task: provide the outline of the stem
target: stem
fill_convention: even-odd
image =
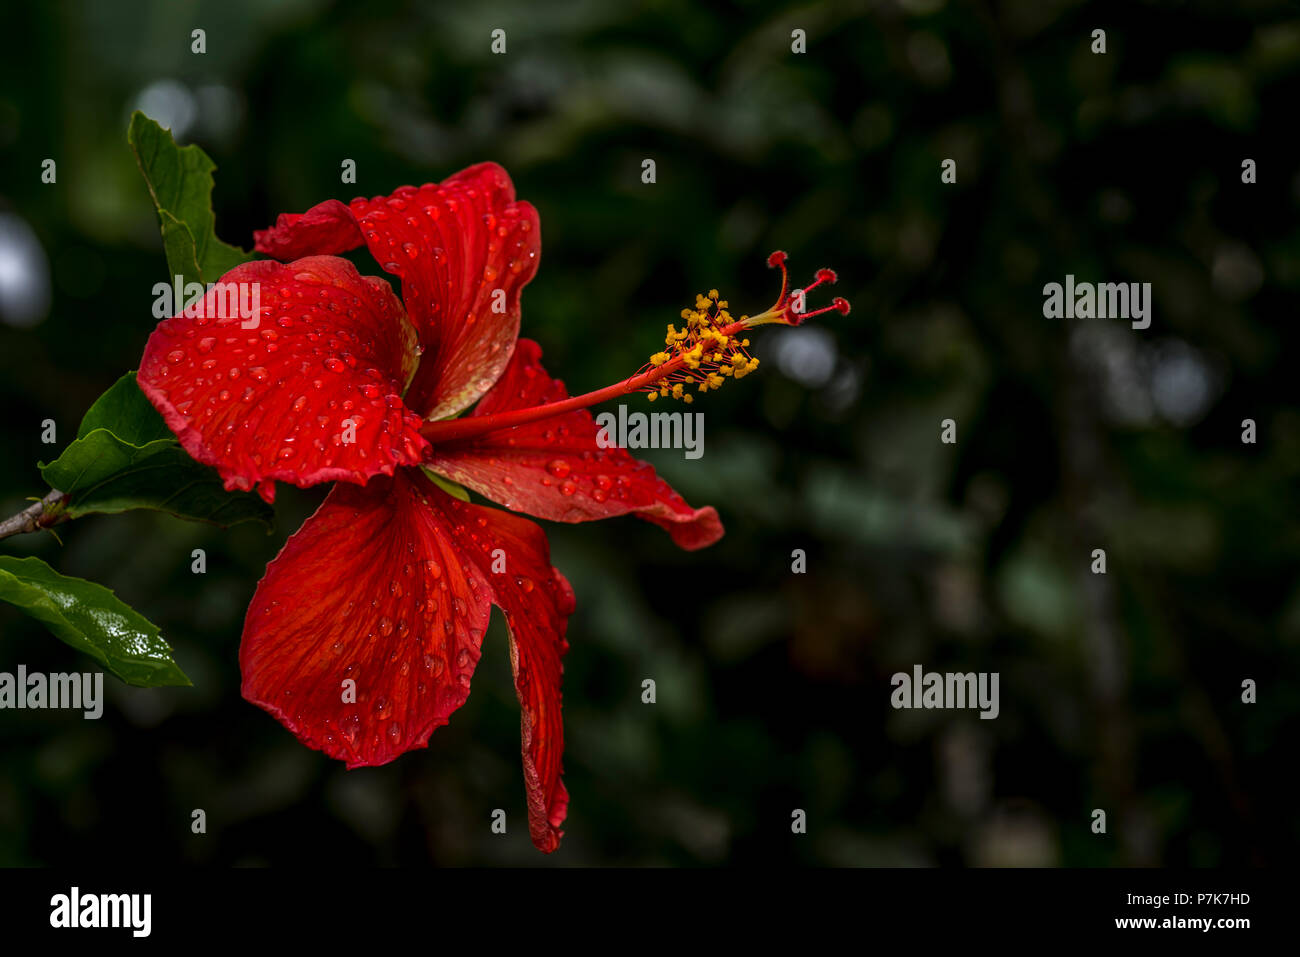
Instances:
[[[421,435],[434,444],[472,438],[489,432],[531,423],[587,407],[634,392],[671,374],[685,365],[684,357],[679,355],[658,366],[654,366],[623,381],[591,392],[546,404],[487,415],[431,422],[426,422],[421,429]],[[719,330],[723,335],[731,336],[747,328],[747,323],[737,321]]]
[[[53,490],[45,497],[18,513],[0,522],[0,540],[16,534],[29,533],[58,524],[66,520],[66,513],[56,513],[52,510],[64,500],[64,493],[58,490]]]

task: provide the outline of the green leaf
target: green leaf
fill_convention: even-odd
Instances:
[[[158,628],[115,596],[112,591],[98,584],[59,574],[39,558],[0,556],[0,597],[46,625],[51,632],[66,643],[98,660],[108,671],[129,684],[146,687],[190,685],[190,681],[173,660],[171,647],[160,637]]]
[[[227,526],[256,519],[270,525],[272,509],[257,496],[246,492],[226,492],[218,472],[193,460],[175,440],[158,440],[139,447],[124,442],[104,428],[72,443],[56,461],[41,468],[42,476],[51,486],[65,492],[64,509],[72,519],[89,513],[115,513],[142,508],[160,510],[181,518]]]
[[[430,469],[424,468],[423,470],[426,475],[433,483],[453,497],[467,503],[471,502],[468,491],[462,486],[449,480]]]
[[[125,374],[94,403],[84,416],[77,433],[78,440],[97,429],[107,429],[124,441],[139,447],[155,440],[176,438],[163,419],[141,390],[137,382],[136,373],[132,371]]]
[[[159,218],[170,275],[181,275],[185,282],[213,283],[235,266],[252,259],[252,254],[223,242],[215,234],[215,219],[211,206],[214,163],[197,145],[178,148],[170,132],[137,110],[132,116],[128,134],[128,141],[153,199]]]
[[[41,475],[50,485],[66,494],[60,506],[72,519],[90,513],[114,513],[140,508],[160,510],[185,519],[204,521],[224,526],[257,519],[270,527],[273,514],[271,507],[251,492],[227,492],[217,471],[190,458],[139,388],[134,371],[123,376],[88,410],[75,439],[54,462],[40,465]]]

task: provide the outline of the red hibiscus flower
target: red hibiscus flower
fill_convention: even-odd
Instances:
[[[574,596],[564,576],[551,565],[546,537],[535,523],[511,513],[462,501],[429,477],[436,473],[505,507],[545,519],[577,522],[632,513],[662,526],[683,549],[707,547],[724,533],[714,508],[693,508],[649,467],[618,447],[603,448],[588,405],[632,392],[691,400],[687,385],[703,392],[756,366],[738,333],[764,322],[798,323],[807,316],[784,284],[776,305],[761,315],[734,321],[715,293],[698,299],[682,331],[670,326],[665,350],[627,381],[575,398],[544,371],[537,343],[518,338],[521,290],[536,273],[540,244],[538,216],[496,164],[478,164],[444,181],[346,205],[332,199],[256,234],[256,249],[275,258],[240,265],[221,284],[257,283],[260,315],[223,317],[214,290],[194,309],[163,321],[148,340],[138,376],[141,387],[193,458],[216,467],[228,489],[256,489],[269,503],[277,480],[304,487],[331,480],[338,483],[267,568],[246,615],[240,654],[244,697],[266,709],[306,744],[354,767],[383,764],[419,746],[465,702],[493,603],[504,612],[521,719],[523,761],[531,840],[546,853],[557,848],[568,802],[562,774],[561,663]],[[364,276],[337,254],[365,244],[384,271],[401,278],[401,300],[384,279]]]

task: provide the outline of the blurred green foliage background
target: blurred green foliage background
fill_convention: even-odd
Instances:
[[[436,180],[480,159],[501,161],[543,222],[543,266],[524,296],[524,334],[541,341],[549,369],[581,392],[630,374],[693,295],[716,285],[738,312],[762,309],[777,293],[766,253],[787,249],[797,281],[833,265],[854,312],[753,336],[762,373],[705,398],[705,457],[646,454],[692,503],[717,505],[729,532],[716,548],[685,555],[654,527],[632,520],[548,528],[555,560],[578,592],[565,687],[570,816],[561,852],[545,859],[528,842],[505,633],[494,619],[469,702],[421,753],[353,773],[311,751],[239,695],[237,651],[243,612],[266,563],[325,493],[280,487],[277,533],[192,525],[149,513],[93,518],[0,545],[107,585],[162,627],[196,687],[145,692],[107,680],[109,703],[98,723],[64,712],[0,712],[0,864],[443,864],[1203,865],[1284,862],[1295,854],[1300,828],[1284,775],[1296,756],[1300,650],[1300,393],[1285,363],[1296,354],[1300,185],[1292,131],[1300,86],[1300,26],[1290,3],[824,0],[798,4],[493,0],[469,3],[155,2],[7,4],[0,112],[0,501],[7,516],[44,491],[34,464],[54,456],[96,396],[138,360],[151,327],[152,284],[167,277],[154,215],[124,138],[130,110],[141,107],[216,159],[218,232],[243,246],[278,213]],[[931,670],[1001,672],[1001,715],[890,709],[890,675],[919,663]],[[1154,323],[1044,319],[1041,287],[1070,273],[1082,280],[1153,283]],[[81,670],[91,665],[11,608],[0,608],[0,669]],[[43,419],[57,420],[60,447],[39,443]],[[207,575],[190,573],[191,548],[208,551]],[[957,420],[957,445],[939,443],[942,418]],[[1092,808],[1108,811],[1108,834],[1090,833]],[[808,811],[808,834],[790,834],[792,809]],[[1090,573],[1092,548],[1108,551],[1107,575]],[[1240,702],[1242,679],[1259,681],[1259,703]],[[207,810],[208,834],[191,834],[191,809]],[[488,830],[496,807],[508,811],[507,836]],[[356,160],[358,184],[340,185],[340,163]],[[957,184],[940,183],[942,159],[958,161]],[[489,52],[494,28],[507,30],[507,55]],[[43,159],[57,160],[57,184],[39,182]],[[1258,444],[1242,444],[1242,419],[1258,422]],[[640,703],[646,677],[658,681],[658,704]],[[1258,183],[1241,183],[1242,159],[1258,162]],[[807,31],[807,54],[791,53],[792,29]],[[807,550],[807,574],[790,573],[795,548]],[[645,157],[657,160],[657,183],[640,182]],[[206,30],[206,54],[190,53],[194,28]],[[1090,52],[1095,28],[1107,30],[1107,53]]]

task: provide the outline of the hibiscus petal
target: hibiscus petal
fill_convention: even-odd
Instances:
[[[407,403],[433,420],[450,416],[469,406],[493,386],[508,362],[518,334],[521,290],[535,275],[540,252],[540,229],[536,210],[528,203],[515,201],[514,187],[504,169],[491,162],[470,167],[437,184],[400,188],[391,195],[356,199],[347,206],[332,200],[299,215],[281,215],[273,228],[255,233],[256,249],[281,258],[308,252],[340,252],[365,242],[380,267],[402,279],[402,296],[426,352]]]
[[[416,470],[404,469],[391,478],[377,478],[363,488],[338,485],[270,565],[248,611],[240,653],[244,696],[270,712],[305,743],[353,767],[382,764],[420,746],[466,699],[492,602],[503,608],[510,634],[510,652],[521,709],[522,749],[531,838],[543,852],[557,848],[569,798],[562,782],[561,657],[567,648],[564,632],[575,602],[567,581],[550,564],[548,545],[540,528],[525,519],[451,498]],[[345,700],[346,680],[355,680],[355,700]]]
[[[633,513],[666,529],[678,546],[692,551],[715,543],[724,531],[714,507],[693,508],[646,464],[619,447],[600,448],[597,442],[598,426],[588,410],[578,410],[557,417],[435,446],[428,464],[432,470],[511,509],[554,521],[580,522]],[[475,406],[473,417],[556,401],[568,397],[563,383],[548,376],[540,363],[541,349],[535,341],[520,339],[511,362],[495,387]]]
[[[354,767],[384,764],[409,750],[424,746],[435,728],[445,724],[466,699],[490,613],[491,587],[473,557],[465,555],[443,514],[425,503],[434,495],[446,496],[416,472],[402,469],[394,478],[378,477],[364,487],[337,484],[320,507],[288,541],[266,570],[247,612],[240,651],[244,697],[269,711],[304,743]]]
[[[138,383],[193,458],[217,468],[228,490],[256,488],[268,502],[274,499],[274,479],[305,486],[334,479],[364,484],[374,474],[391,474],[396,466],[418,463],[429,445],[418,432],[421,421],[400,398],[417,362],[415,334],[390,286],[381,279],[361,276],[347,260],[319,255],[284,265],[270,261],[249,262],[229,271],[203,301],[203,316],[181,314],[161,322],[148,341],[139,371]],[[220,285],[257,283],[261,305],[256,327],[245,329],[239,314],[218,318]]]
[[[321,203],[302,214],[280,214],[274,227],[254,232],[256,250],[282,261],[287,261],[313,255],[333,255],[354,249],[363,242],[360,230],[348,207],[340,201],[331,199]]]
[[[475,555],[481,569],[489,573],[494,602],[503,610],[510,635],[510,652],[517,696],[521,706],[521,734],[523,763],[531,839],[538,848],[548,853],[558,848],[569,798],[562,780],[563,729],[561,714],[561,658],[568,648],[565,636],[568,616],[574,611],[574,593],[564,576],[550,564],[548,543],[541,528],[528,520],[496,509],[463,503],[445,494],[435,499],[456,532],[463,554]]]

